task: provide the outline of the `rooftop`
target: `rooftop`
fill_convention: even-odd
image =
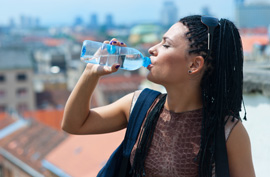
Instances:
[[[21,162],[16,165],[23,165],[35,171],[41,173],[45,170],[42,168],[41,161],[51,150],[57,146],[67,137],[66,133],[55,130],[33,119],[26,121],[28,122],[26,126],[18,128],[11,133],[0,140],[1,151],[0,153],[6,158],[10,161],[15,161],[12,163]],[[12,124],[16,124],[19,120],[18,120]]]
[[[40,110],[25,112],[23,116],[27,118],[25,119],[34,119],[56,130],[62,131],[61,130],[61,123],[63,115],[63,109],[59,110],[54,109],[50,110]]]
[[[95,177],[100,169],[102,168],[111,154],[120,144],[124,137],[125,130],[117,132],[99,135],[78,135],[80,136],[72,135],[70,136],[50,153],[46,156],[45,160],[46,164],[51,164],[49,168],[55,173],[60,170],[66,174],[64,175],[83,177]]]
[[[249,53],[251,53],[255,44],[261,45],[265,45],[269,44],[269,39],[268,35],[241,35],[242,42],[243,44],[243,48],[244,52]]]
[[[0,70],[18,69],[29,69],[33,68],[33,65],[31,61],[31,57],[29,52],[22,50],[14,50],[4,49],[0,49]]]

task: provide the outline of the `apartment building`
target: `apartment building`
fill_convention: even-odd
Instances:
[[[19,111],[34,110],[35,108],[35,97],[33,85],[33,66],[29,52],[24,50],[16,49],[18,50],[5,49],[1,48],[0,51],[0,112],[8,111],[13,110]]]

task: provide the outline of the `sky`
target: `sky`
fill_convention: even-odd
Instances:
[[[91,14],[96,13],[98,16],[99,23],[103,23],[107,14],[112,14],[114,18],[114,22],[117,24],[131,24],[137,22],[155,22],[159,20],[162,7],[165,0],[0,0],[0,25],[7,25],[12,17],[16,23],[19,23],[20,16],[22,15],[40,19],[41,25],[68,25],[72,24],[76,16],[81,16],[85,22],[88,22]],[[234,0],[173,0],[178,10],[178,18],[193,14],[201,14],[203,7],[208,7],[211,13],[218,18],[229,18],[230,20],[234,20]],[[270,0],[244,0],[248,3],[265,2],[270,3]]]

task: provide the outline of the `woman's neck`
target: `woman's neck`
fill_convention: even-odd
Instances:
[[[202,101],[201,90],[200,86],[196,86],[192,85],[188,86],[187,85],[183,86],[178,86],[178,87],[174,85],[175,86],[169,87],[165,87],[167,91],[167,98],[164,106],[167,109],[174,112],[181,112],[193,110],[197,109],[202,108]]]

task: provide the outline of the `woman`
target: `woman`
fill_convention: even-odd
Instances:
[[[225,135],[230,177],[253,177],[255,174],[252,162],[250,141],[247,133],[240,120],[239,114],[242,102],[243,56],[241,41],[238,31],[231,21],[224,19],[218,20],[211,17],[204,17],[196,15],[183,18],[172,26],[164,35],[161,42],[149,49],[152,64],[148,66],[149,72],[146,79],[165,87],[167,94],[159,96],[150,109],[150,113],[157,103],[165,105],[158,111],[159,116],[155,124],[151,122],[151,118],[147,116],[142,126],[140,134],[131,154],[130,160],[132,167],[133,176],[140,176],[144,174],[148,176],[214,176],[216,166],[214,157],[216,150],[223,138],[218,138],[220,133]],[[66,103],[62,125],[63,130],[73,134],[94,134],[112,132],[125,128],[129,120],[130,110],[140,91],[127,95],[112,104],[89,110],[89,103],[94,89],[100,77],[117,71],[119,67],[118,63],[110,67],[87,64],[86,68]],[[111,45],[125,46],[126,45],[112,38]],[[166,95],[166,99],[160,98]],[[164,104],[159,100],[165,100]],[[154,135],[148,138],[150,134]]]

